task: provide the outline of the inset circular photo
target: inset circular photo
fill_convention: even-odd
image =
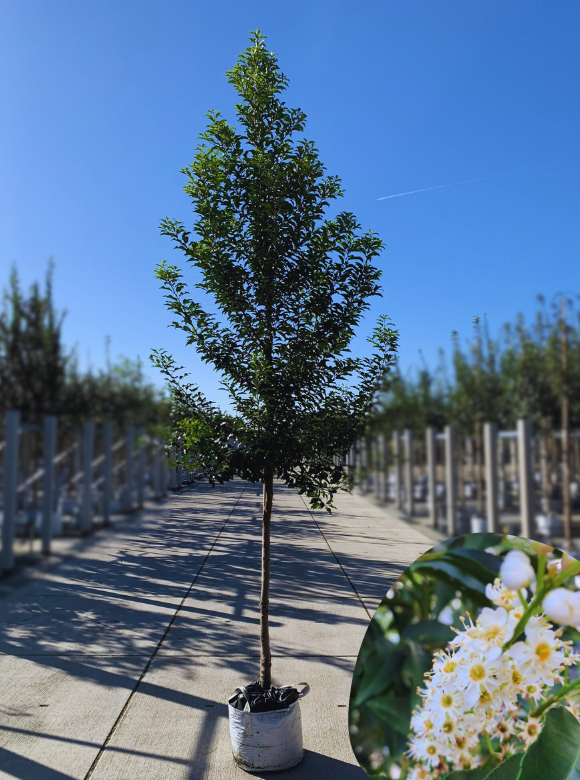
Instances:
[[[580,561],[549,546],[520,537],[484,533],[463,535],[437,545],[408,567],[385,596],[369,624],[354,670],[349,709],[350,740],[357,760],[369,777],[402,780],[567,780],[580,777]]]

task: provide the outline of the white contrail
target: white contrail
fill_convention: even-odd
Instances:
[[[379,198],[376,200],[384,200],[427,191],[442,188],[468,183],[486,180],[502,176],[510,175],[522,172],[532,171],[546,168],[553,167],[571,162],[571,160],[545,165],[496,174],[484,177],[476,178],[430,187],[395,194]]]

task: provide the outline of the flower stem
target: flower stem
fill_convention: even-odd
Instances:
[[[532,717],[538,718],[546,709],[572,691],[580,687],[580,677],[573,682],[564,686],[555,694],[544,701],[541,705],[531,712]]]
[[[546,592],[546,587],[540,587],[540,589],[533,600],[529,605],[515,627],[513,636],[503,647],[503,653],[512,646],[516,640],[523,632],[530,618],[533,614],[541,605]]]
[[[547,557],[545,554],[540,554],[538,557],[538,563],[537,582],[542,583],[546,567]]]
[[[575,561],[569,568],[565,570],[560,572],[553,582],[553,588],[557,587],[560,585],[570,577],[580,573],[580,561]]]

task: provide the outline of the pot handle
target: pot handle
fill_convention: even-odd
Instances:
[[[306,686],[299,693],[299,699],[304,697],[310,692],[310,687],[308,683],[304,682],[289,684],[281,686],[279,687],[284,688],[298,688],[298,686]]]

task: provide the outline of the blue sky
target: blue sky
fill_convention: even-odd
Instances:
[[[182,262],[157,227],[166,214],[191,225],[191,208],[179,170],[191,161],[208,109],[216,109],[233,121],[235,94],[224,74],[247,44],[250,31],[261,28],[291,83],[285,100],[308,115],[305,136],[316,142],[329,173],[341,176],[346,193],[340,207],[356,214],[364,228],[376,231],[388,245],[380,261],[384,298],[375,300],[356,341],[361,350],[377,316],[386,311],[400,330],[402,368],[420,365],[419,349],[433,367],[440,347],[448,348],[452,329],[468,337],[474,315],[487,315],[492,333],[519,311],[532,315],[539,292],[549,298],[561,290],[580,292],[580,146],[579,59],[580,7],[577,2],[417,2],[231,2],[214,3],[45,0],[3,0],[0,36],[0,283],[3,287],[14,261],[25,285],[44,276],[48,257],[55,257],[55,303],[66,310],[65,340],[78,345],[82,364],[103,365],[105,336],[111,336],[113,355],[142,356],[148,377],[159,379],[148,360],[151,348],[163,346],[172,352],[209,396],[224,403],[217,376],[172,328],[153,270],[159,261]],[[385,200],[386,195],[539,166],[553,166]]]

